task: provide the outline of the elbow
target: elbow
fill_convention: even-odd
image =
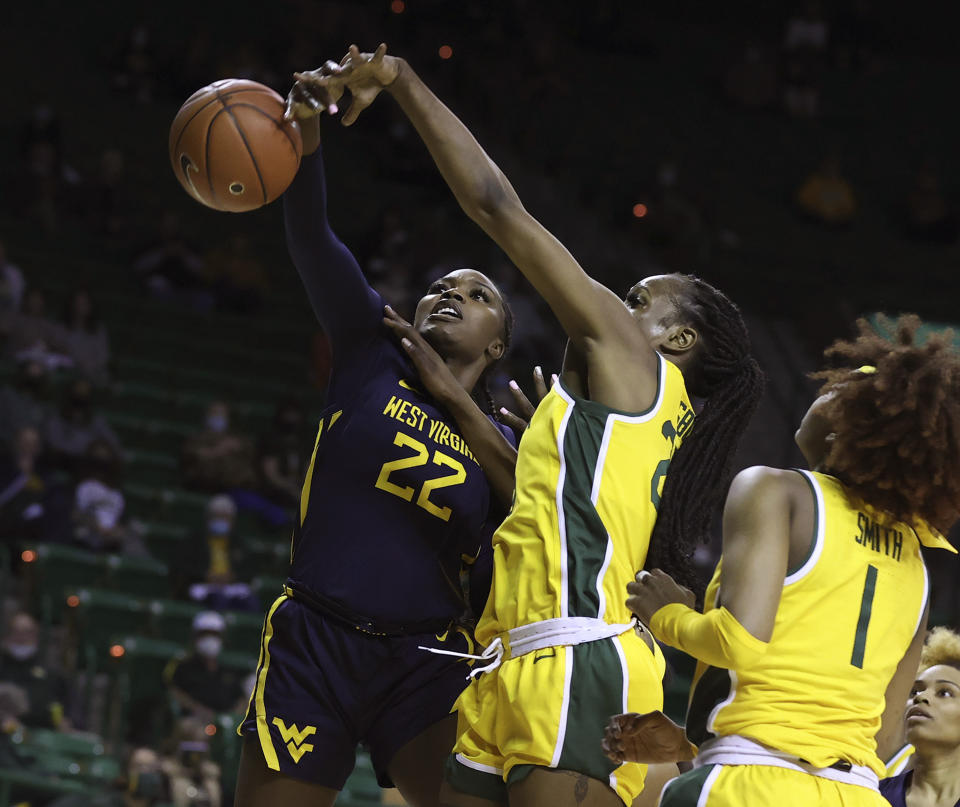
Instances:
[[[522,209],[519,199],[506,182],[505,178],[499,172],[496,176],[477,182],[472,192],[467,199],[461,199],[462,206],[469,217],[486,229],[489,226],[495,224],[498,219],[509,215],[513,211]]]

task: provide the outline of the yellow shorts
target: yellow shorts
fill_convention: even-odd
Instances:
[[[618,766],[604,755],[600,745],[609,716],[624,712],[647,712],[662,708],[665,661],[658,646],[653,653],[632,630],[620,636],[573,646],[553,647],[506,661],[497,669],[477,677],[460,696],[455,707],[458,714],[458,739],[447,767],[447,782],[463,793],[498,801],[506,801],[506,787],[522,779],[536,766],[575,771],[607,783],[628,806],[642,790],[647,766],[630,763]]]
[[[680,776],[667,783],[660,798],[659,807],[751,807],[755,805],[774,805],[780,807],[889,807],[889,803],[876,791],[859,785],[842,783],[798,771],[763,765],[715,765],[701,767]]]

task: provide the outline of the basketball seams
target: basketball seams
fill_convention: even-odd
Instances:
[[[185,132],[194,119],[204,110],[219,100],[238,94],[254,92],[259,94],[263,94],[262,90],[247,87],[233,90],[220,94],[209,100],[197,109],[183,125],[178,134],[173,149],[175,153],[179,147]],[[189,99],[184,105],[189,104]]]
[[[220,110],[213,116],[208,124],[207,130],[205,134],[204,159],[206,171],[208,187],[212,197],[212,201],[217,201],[217,196],[212,179],[211,172],[210,149],[211,137],[215,121],[225,110],[225,108]]]
[[[262,115],[275,124],[277,123],[276,118],[270,115],[261,107],[251,104],[243,102],[230,104],[230,108],[238,107],[249,108]],[[289,132],[285,126],[278,126],[278,128],[284,135],[289,142],[293,150],[295,156],[299,158],[298,150],[294,141]]]
[[[260,183],[263,197],[263,204],[268,204],[268,196],[265,182],[258,163],[244,131],[232,110],[232,105],[228,105],[221,97],[220,100],[224,110],[228,114],[246,149],[255,170]],[[208,165],[208,174],[209,172],[209,163]]]

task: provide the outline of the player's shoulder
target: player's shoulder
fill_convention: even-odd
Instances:
[[[739,492],[755,494],[778,491],[808,490],[809,486],[801,472],[791,469],[786,469],[768,466],[756,465],[744,469],[736,474],[731,485],[731,490],[735,488]]]

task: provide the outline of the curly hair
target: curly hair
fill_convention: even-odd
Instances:
[[[915,527],[926,523],[945,533],[960,515],[960,354],[952,345],[952,330],[931,335],[922,344],[916,337],[921,320],[910,313],[893,320],[881,316],[880,328],[892,333],[892,341],[883,337],[864,319],[857,320],[858,335],[852,340],[838,340],[825,351],[824,357],[840,366],[810,375],[822,381],[821,394],[831,393],[822,411],[835,434],[822,467],[840,480],[864,501]],[[876,369],[870,372],[861,372],[866,364]]]
[[[940,626],[933,628],[928,634],[921,655],[919,669],[922,671],[936,665],[946,665],[960,669],[960,634],[948,628]]]
[[[674,298],[675,320],[687,323],[698,332],[698,348],[693,365],[685,374],[685,382],[691,394],[705,399],[691,430],[673,456],[666,477],[646,563],[647,568],[660,568],[701,596],[704,584],[693,569],[692,556],[696,546],[707,538],[712,524],[721,512],[731,478],[735,450],[764,390],[764,374],[750,352],[751,347],[747,327],[737,306],[725,294],[693,275],[678,275],[684,281],[683,292]]]

